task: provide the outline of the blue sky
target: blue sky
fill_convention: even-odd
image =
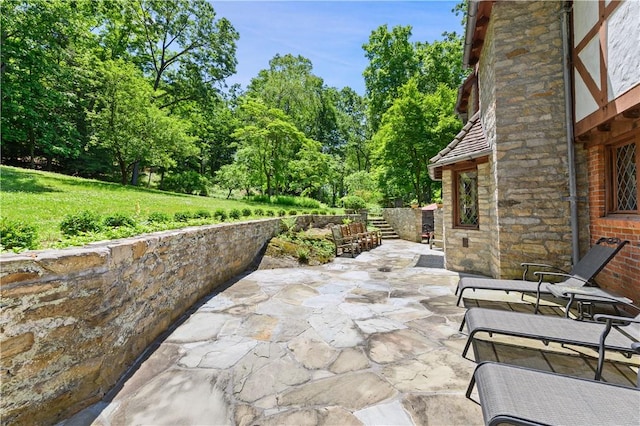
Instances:
[[[237,45],[237,73],[227,80],[227,84],[240,83],[244,88],[260,70],[268,68],[268,61],[277,54],[301,55],[311,60],[314,74],[322,78],[326,85],[341,88],[347,86],[364,95],[364,81],[362,74],[368,63],[361,45],[368,42],[370,33],[380,25],[387,24],[390,29],[396,25],[413,26],[411,42],[440,40],[444,31],[462,33],[461,17],[451,12],[458,1],[212,1],[218,17],[226,17],[241,35]]]

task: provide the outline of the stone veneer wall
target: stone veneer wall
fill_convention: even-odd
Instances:
[[[94,244],[79,248],[27,252],[0,256],[2,316],[0,330],[2,377],[1,415],[3,424],[52,424],[99,400],[154,340],[201,298],[246,269],[257,257],[268,242],[280,229],[280,219],[265,219],[256,221],[189,228]],[[345,216],[297,216],[299,225],[320,227],[330,223],[341,223]]]
[[[382,216],[389,225],[391,226],[401,239],[420,243],[422,240],[422,211],[418,208],[386,208],[382,210]]]
[[[488,162],[478,164],[478,194],[479,216],[479,226],[477,230],[458,228],[453,227],[453,213],[451,203],[443,203],[443,215],[445,262],[445,267],[450,270],[491,276],[491,254],[489,249],[493,235],[491,227],[491,197],[489,186],[491,167]],[[453,186],[452,178],[453,174],[451,170],[443,170],[442,188],[452,190]],[[468,240],[468,247],[464,247],[462,239]]]
[[[569,203],[563,199],[569,195],[568,184],[566,139],[560,16],[562,2],[524,2],[500,1],[494,3],[480,63],[480,99],[483,121],[490,144],[494,149],[489,190],[498,209],[491,217],[491,276],[512,279],[521,275],[520,263],[524,261],[541,261],[567,267],[571,264],[571,236]]]

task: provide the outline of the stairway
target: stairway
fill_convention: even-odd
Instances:
[[[368,221],[370,225],[380,230],[382,235],[382,240],[394,239],[398,239],[400,238],[396,233],[392,227],[381,217],[369,217]]]

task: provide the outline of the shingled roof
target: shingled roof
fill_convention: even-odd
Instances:
[[[449,145],[442,150],[434,157],[430,159],[429,172],[431,178],[435,180],[442,180],[442,167],[464,161],[471,160],[486,156],[492,151],[488,144],[480,118],[478,111],[465,125],[462,129]]]

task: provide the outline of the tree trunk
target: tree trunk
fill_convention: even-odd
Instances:
[[[133,165],[133,169],[131,183],[132,186],[136,186],[138,185],[139,171],[139,161],[136,161]]]

